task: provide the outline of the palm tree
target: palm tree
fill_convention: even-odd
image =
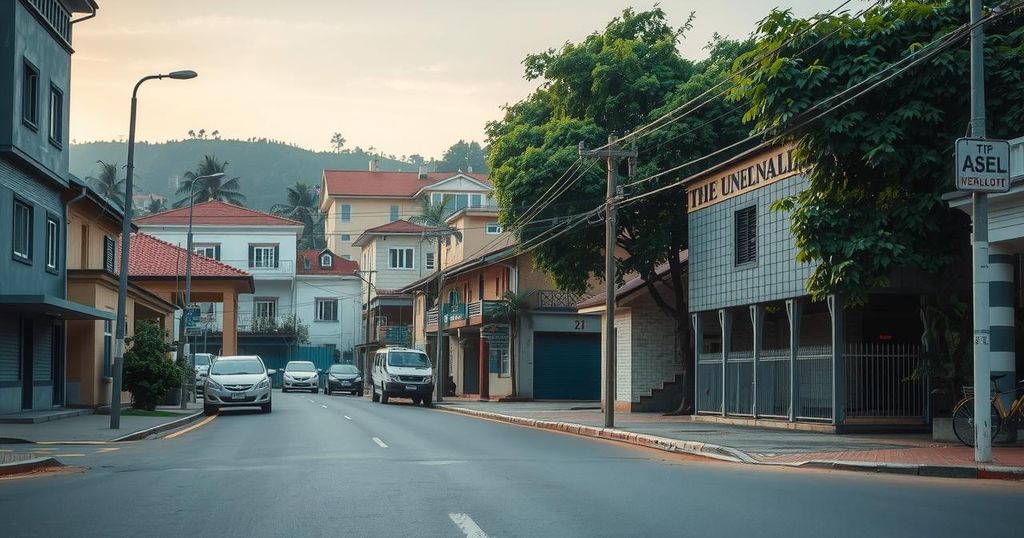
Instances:
[[[301,222],[304,226],[304,231],[299,243],[299,248],[310,249],[319,249],[325,246],[323,227],[323,220],[318,208],[319,202],[318,190],[303,182],[297,182],[292,186],[287,187],[287,204],[275,204],[271,209],[271,213]]]
[[[454,238],[461,241],[462,235],[460,231],[448,224],[447,219],[452,213],[451,206],[452,196],[446,193],[438,203],[431,203],[429,196],[421,197],[421,214],[410,217],[409,221],[432,229],[429,235],[437,240],[437,267],[439,274],[441,267],[441,247],[442,239],[447,240]]]
[[[498,302],[496,315],[505,319],[510,326],[509,348],[510,376],[512,383],[512,396],[517,396],[517,388],[514,354],[518,352],[515,346],[519,329],[519,320],[529,317],[531,310],[530,298],[535,292],[534,290],[514,291],[507,289]]]
[[[144,212],[149,215],[162,212],[167,210],[166,200],[162,198],[156,198],[151,196],[147,204],[144,209]]]
[[[100,173],[96,176],[88,176],[86,180],[90,188],[109,200],[113,201],[123,208],[125,195],[125,178],[118,179],[119,171],[118,163],[108,163],[100,160],[96,163],[100,165]]]
[[[242,206],[246,197],[240,192],[240,181],[237,176],[227,180],[225,175],[218,178],[207,178],[195,187],[195,203],[217,200],[235,205]],[[219,161],[215,156],[205,155],[198,165],[195,171],[189,171],[184,174],[185,181],[180,184],[177,190],[177,194],[185,196],[174,204],[174,207],[182,207],[189,204],[188,196],[190,189],[191,183],[195,178],[220,173],[224,173],[229,163],[225,161]]]

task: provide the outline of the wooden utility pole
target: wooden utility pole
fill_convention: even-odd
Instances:
[[[616,395],[616,337],[614,324],[615,314],[615,293],[616,271],[615,250],[617,242],[617,212],[615,204],[616,197],[622,193],[617,184],[617,174],[619,161],[624,158],[635,159],[637,155],[636,150],[621,150],[617,147],[618,137],[613,134],[608,136],[608,143],[604,149],[586,150],[581,142],[579,148],[580,158],[605,158],[607,165],[607,183],[605,207],[606,220],[605,235],[605,268],[606,302],[604,334],[604,396],[603,407],[605,427],[614,427],[614,407]]]

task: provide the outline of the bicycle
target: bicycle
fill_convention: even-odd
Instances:
[[[991,437],[995,438],[1001,431],[1006,422],[1014,422],[1024,419],[1024,380],[1019,381],[1014,392],[1018,397],[1013,401],[1008,411],[1004,406],[1001,398],[1003,394],[995,385],[995,381],[1004,377],[1006,374],[990,376],[993,385],[990,409],[991,431]],[[975,443],[975,413],[974,404],[975,400],[972,386],[963,386],[964,397],[955,406],[952,414],[954,434],[965,445],[973,447]]]

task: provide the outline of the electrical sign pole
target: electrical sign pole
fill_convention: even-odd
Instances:
[[[990,412],[991,386],[989,293],[988,192],[1007,192],[1009,188],[1009,146],[1006,141],[986,139],[986,124],[984,77],[984,32],[982,23],[982,0],[971,0],[970,20],[972,26],[970,42],[971,104],[971,138],[963,138],[956,141],[956,186],[958,190],[972,193],[973,238],[973,313],[974,335],[973,341],[974,361],[973,373],[974,383],[975,459],[979,463],[992,461]]]

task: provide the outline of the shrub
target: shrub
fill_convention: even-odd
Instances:
[[[166,357],[166,353],[171,349],[166,340],[166,335],[158,324],[148,321],[137,322],[134,336],[126,339],[126,346],[130,346],[124,355],[124,386],[134,397],[133,407],[140,409],[154,410],[158,402],[165,396],[168,391],[179,386],[182,375],[180,367]]]

